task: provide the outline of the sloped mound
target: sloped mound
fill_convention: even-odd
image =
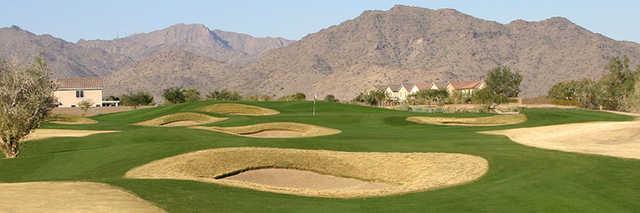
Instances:
[[[183,112],[181,113],[176,113],[163,116],[154,119],[136,123],[136,125],[147,126],[162,126],[166,127],[189,126],[198,125],[222,121],[228,118],[223,118],[215,117],[204,114],[188,112]]]
[[[144,200],[128,192],[116,187],[101,183],[83,182],[30,182],[26,183],[0,183],[0,209],[12,212],[120,212],[164,212],[163,210]]]
[[[198,110],[200,111],[212,113],[229,114],[236,115],[259,116],[275,115],[280,113],[278,111],[271,109],[255,106],[242,104],[230,103],[221,103],[219,104],[215,104],[208,106],[203,107]]]
[[[511,140],[524,145],[547,149],[581,153],[602,155],[625,158],[640,159],[640,121],[633,121],[629,122],[598,122],[567,124],[527,128],[511,129],[505,130],[481,132],[486,134],[503,135],[508,136]]]
[[[57,114],[50,117],[48,122],[56,124],[73,125],[94,124],[98,122],[92,119],[80,116],[72,115],[67,115]]]
[[[279,149],[274,148],[220,148],[200,151],[184,154],[155,161],[128,171],[124,176],[131,178],[195,180],[272,192],[309,196],[346,198],[357,197],[380,196],[430,190],[462,184],[475,180],[485,174],[488,168],[488,162],[483,158],[471,155],[450,153],[374,153],[344,152],[320,150]]]
[[[406,120],[412,122],[423,124],[447,125],[456,126],[492,126],[511,125],[525,122],[528,118],[523,114],[506,114],[504,115],[498,115],[483,117],[467,117],[463,118],[457,117],[439,117],[417,116],[408,117]]]
[[[337,134],[341,132],[340,130],[307,124],[288,122],[275,122],[271,123],[264,123],[246,126],[226,127],[203,127],[199,126],[193,128],[220,132],[235,135],[260,138],[288,138],[311,137],[323,136]]]

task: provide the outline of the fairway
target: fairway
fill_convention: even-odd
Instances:
[[[491,114],[430,114],[398,111],[343,104],[320,102],[316,105],[318,114],[312,117],[312,102],[240,102],[244,104],[262,107],[279,113],[266,116],[252,116],[218,112],[201,112],[202,108],[219,103],[212,101],[164,106],[90,117],[98,123],[83,125],[44,124],[43,129],[60,129],[115,131],[107,134],[96,134],[85,137],[57,137],[24,143],[23,152],[18,159],[0,159],[0,182],[7,183],[42,181],[74,181],[104,183],[127,191],[168,212],[471,212],[634,212],[640,208],[640,160],[549,150],[526,146],[513,142],[507,136],[482,134],[478,132],[593,121],[631,121],[631,117],[609,113],[574,109],[525,109],[526,121],[520,124],[497,126],[451,126],[413,123],[406,120],[410,116],[457,117],[479,117]],[[248,147],[362,153],[456,153],[482,158],[488,162],[488,170],[477,179],[443,188],[364,198],[330,198],[293,195],[193,180],[125,178],[125,174],[133,169],[155,161],[198,151]],[[198,124],[207,127],[238,127],[263,123],[292,122],[339,130],[339,134],[297,138],[256,138],[186,127],[169,127],[141,126],[135,124],[164,116],[184,112],[199,113],[214,117],[229,118],[214,123]],[[402,163],[396,163],[397,168],[377,171],[380,176],[392,175],[405,167]],[[372,162],[370,167],[375,168],[379,164]]]

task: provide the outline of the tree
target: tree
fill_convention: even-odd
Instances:
[[[86,114],[91,107],[92,107],[94,103],[90,100],[88,99],[84,99],[78,103],[79,108],[83,111],[83,116],[86,115]]]
[[[522,81],[522,76],[517,72],[513,71],[507,66],[499,66],[488,72],[487,76],[486,83],[488,90],[491,94],[494,103],[499,104],[503,103],[508,102],[509,98],[518,96],[520,92],[520,85]]]
[[[21,66],[0,61],[0,148],[7,158],[14,158],[18,156],[20,152],[20,140],[30,133],[33,130],[39,127],[41,123],[47,116],[51,109],[55,108],[55,99],[53,93],[55,89],[55,84],[49,79],[49,70],[45,62],[42,58],[37,58],[34,63],[28,66]]]
[[[416,102],[419,102],[429,104],[434,104],[438,105],[443,104],[448,97],[449,95],[447,91],[445,90],[434,90],[428,89],[430,90],[422,90],[410,96],[414,98]]]
[[[329,102],[338,102],[338,98],[337,100],[334,95],[329,94],[325,96],[324,101]]]
[[[139,91],[140,92],[126,94],[121,96],[121,104],[125,106],[132,106],[136,108],[139,106],[144,106],[153,104],[153,100],[154,98],[150,94],[145,92]]]
[[[471,102],[475,104],[479,104],[490,105],[494,103],[496,99],[495,95],[488,87],[476,91],[471,98]]]
[[[209,92],[208,96],[207,94],[207,99],[216,100],[222,100],[233,101],[237,101],[242,99],[242,96],[237,92],[233,91],[229,91],[225,89],[221,90],[216,90],[212,92]]]
[[[304,100],[306,99],[306,95],[303,93],[297,93],[293,94],[281,97],[279,100],[286,101],[299,101]]]
[[[635,85],[634,85],[632,94],[629,99],[629,110],[635,112],[640,112],[640,67],[639,65],[636,72],[636,76]]]
[[[183,88],[179,87],[171,87],[173,88],[168,88],[164,90],[163,95],[164,99],[168,102],[173,104],[182,103],[186,102],[186,98],[184,93],[183,92]]]
[[[369,105],[375,106],[376,105],[380,106],[389,98],[384,90],[372,90],[367,92],[361,93],[356,97],[352,100],[355,102],[365,103]]]
[[[632,93],[636,78],[636,73],[630,69],[629,60],[626,56],[622,58],[616,57],[611,60],[607,66],[609,73],[603,77],[600,81],[603,91],[605,91],[604,98],[602,104],[607,109],[622,111],[628,110],[629,106],[628,101]]]
[[[199,101],[201,97],[200,98],[200,93],[197,89],[193,88],[189,88],[191,89],[183,89],[182,92],[184,96],[185,100],[185,102],[190,102]]]

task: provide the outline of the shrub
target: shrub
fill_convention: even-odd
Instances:
[[[125,106],[132,106],[136,109],[139,105],[140,106],[152,105],[154,101],[152,100],[154,100],[153,96],[148,93],[140,91],[139,92],[126,94],[121,96],[120,101],[121,99],[121,104]]]
[[[338,102],[339,100],[335,98],[335,96],[330,94],[328,95],[326,95],[324,99],[324,101],[329,102]]]
[[[221,90],[216,90],[211,92],[207,95],[207,99],[214,100],[222,100],[233,101],[237,101],[242,99],[242,96],[238,93],[234,91],[229,91],[225,89]],[[255,98],[256,100],[259,98]]]
[[[169,103],[175,104],[179,103],[183,103],[186,102],[186,98],[184,93],[183,92],[183,88],[179,87],[171,87],[173,88],[168,88],[164,90],[163,95],[164,99]]]
[[[306,95],[303,93],[297,93],[293,94],[281,97],[279,100],[284,101],[299,101],[304,100],[306,99]]]
[[[200,98],[200,93],[197,89],[191,88],[189,89],[183,89],[182,91],[185,101],[186,102],[190,102],[199,101],[201,97]]]

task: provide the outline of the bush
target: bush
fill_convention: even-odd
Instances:
[[[410,96],[414,99],[415,103],[421,103],[433,105],[439,105],[444,104],[447,99],[449,96],[448,92],[445,90],[422,90]]]
[[[171,87],[173,88],[168,88],[164,90],[163,95],[164,99],[169,103],[175,104],[179,103],[183,103],[187,101],[186,100],[185,96],[181,87]]]
[[[207,95],[207,99],[214,100],[220,100],[233,101],[237,101],[242,99],[242,96],[238,93],[234,91],[234,92],[224,89],[222,90],[216,90],[212,92],[211,92]],[[256,100],[259,98],[255,98]]]
[[[338,102],[339,100],[335,98],[335,96],[330,94],[328,95],[326,95],[324,99],[324,101],[329,102]]]
[[[295,93],[295,94],[284,96],[280,98],[279,99],[279,100],[284,101],[299,101],[304,100],[306,99],[306,95],[303,93]]]
[[[189,89],[183,89],[182,92],[186,103],[187,102],[191,102],[198,101],[202,98],[200,97],[200,93],[197,89],[191,88]]]
[[[121,96],[120,101],[121,99],[121,105],[128,106],[135,106],[133,107],[141,106],[152,105],[154,101],[153,102],[154,98],[148,93],[140,91],[140,92],[126,94]]]
[[[388,100],[388,98],[387,93],[383,90],[372,90],[370,91],[361,93],[352,100],[354,102],[365,103],[372,106],[378,105],[379,106],[383,105],[384,102]]]

